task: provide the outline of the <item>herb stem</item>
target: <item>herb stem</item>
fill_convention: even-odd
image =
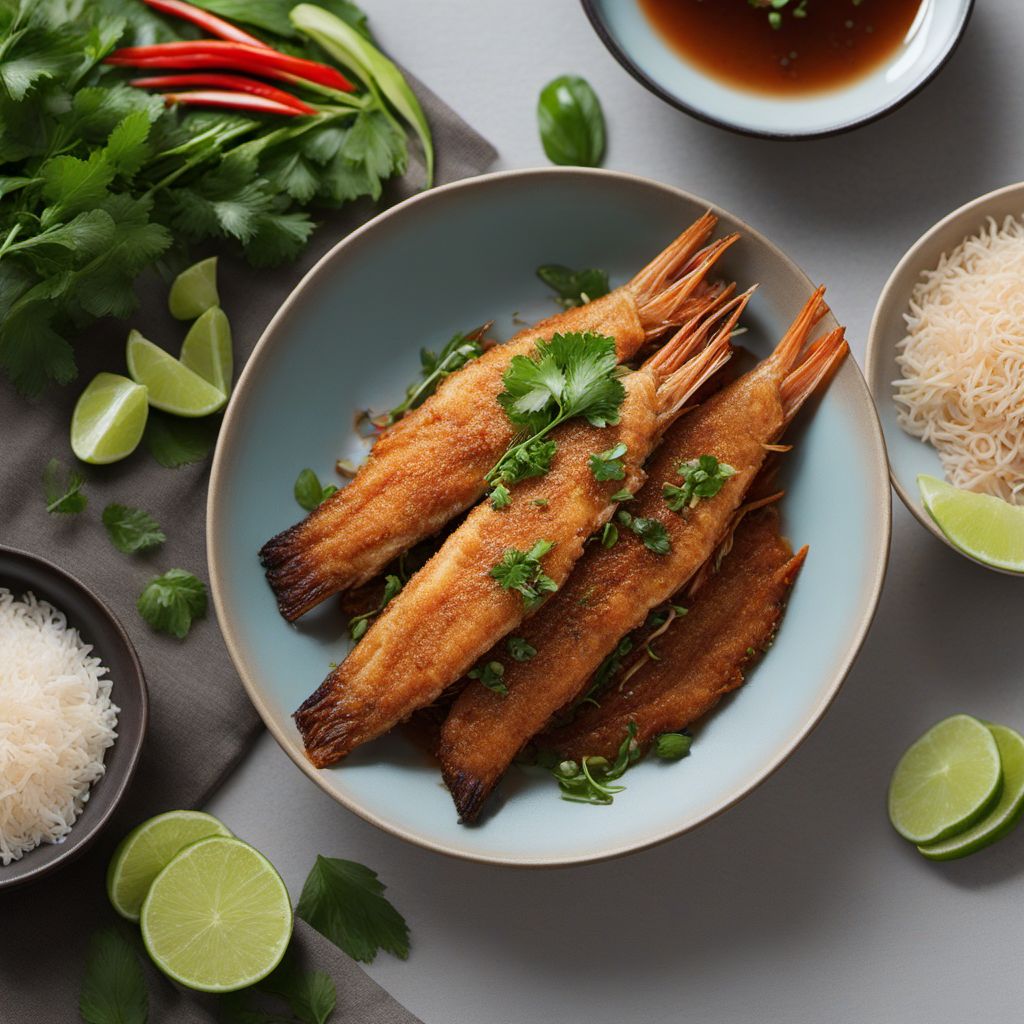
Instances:
[[[20,221],[13,226],[0,246],[0,260],[4,254],[13,244],[20,233],[23,225]]]

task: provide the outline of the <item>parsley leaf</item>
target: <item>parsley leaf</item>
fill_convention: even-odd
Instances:
[[[328,498],[339,490],[336,485],[322,486],[315,472],[309,468],[304,468],[299,474],[294,485],[293,491],[295,499],[302,508],[308,511],[313,511]]]
[[[581,762],[567,760],[559,762],[550,770],[560,786],[562,798],[569,801],[603,805],[612,804],[615,795],[624,790],[625,786],[609,784],[621,777],[630,766],[640,758],[641,752],[636,742],[637,728],[635,722],[629,721],[627,729],[627,735],[620,746],[615,760],[612,764],[604,757],[594,756],[584,757]]]
[[[522,662],[529,661],[537,654],[537,650],[525,639],[520,637],[510,636],[506,642],[507,649],[514,660]]]
[[[509,692],[503,680],[505,668],[501,662],[493,660],[471,670],[467,674],[469,678],[479,680],[481,684],[490,690],[503,696]]]
[[[500,562],[493,566],[489,573],[503,589],[517,591],[522,597],[525,606],[529,611],[539,605],[546,595],[557,591],[557,584],[543,572],[540,560],[555,546],[553,542],[541,539],[537,541],[528,553],[514,548],[506,549]]]
[[[210,453],[216,440],[219,423],[219,417],[207,417],[195,419],[172,416],[150,408],[142,442],[156,461],[166,468],[178,468],[201,461]]]
[[[43,482],[47,513],[55,514],[72,515],[81,513],[87,506],[87,496],[81,491],[85,480],[77,471],[69,470],[55,457],[47,463],[43,473]]]
[[[663,495],[666,503],[672,511],[678,512],[687,507],[693,508],[701,499],[713,497],[718,494],[728,479],[736,473],[735,468],[711,455],[703,455],[696,459],[680,463],[676,472],[684,481],[681,487],[667,483],[663,484]]]
[[[207,605],[207,591],[204,583],[193,575],[181,569],[171,569],[149,582],[137,601],[137,608],[141,616],[153,629],[168,633],[181,639],[187,635],[194,619],[204,617]]]
[[[627,446],[621,442],[610,449],[590,456],[588,462],[589,466],[594,477],[597,481],[620,480],[625,477],[625,470],[622,458],[627,452]]]
[[[671,541],[663,524],[656,519],[635,517],[625,510],[619,510],[616,515],[619,522],[628,528],[640,538],[648,549],[659,555],[667,555],[671,550]]]
[[[693,737],[685,733],[663,733],[658,736],[655,745],[655,752],[657,757],[663,760],[677,761],[689,755]]]
[[[144,976],[138,957],[131,945],[118,929],[111,927],[97,931],[91,939],[79,1001],[79,1012],[87,1024],[146,1024],[148,1013],[148,995]]]
[[[373,871],[358,863],[341,859],[318,856],[306,880],[296,908],[296,914],[358,962],[371,963],[381,948],[404,960],[408,957],[409,947],[408,927],[400,914],[382,894],[385,888]]]
[[[609,292],[610,286],[607,272],[599,269],[587,269],[576,271],[563,265],[555,264],[547,264],[537,268],[537,277],[556,292],[556,300],[562,307],[567,309],[583,305],[603,296]]]
[[[385,585],[381,599],[376,607],[349,620],[349,629],[352,640],[357,642],[365,634],[371,623],[387,605],[401,590],[403,586],[403,581],[399,576],[390,574],[385,577]]]
[[[117,504],[110,504],[102,512],[102,522],[114,546],[123,553],[129,554],[149,550],[160,546],[167,538],[155,520],[146,511]]]

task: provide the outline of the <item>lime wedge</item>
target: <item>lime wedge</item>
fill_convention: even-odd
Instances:
[[[1014,506],[996,497],[962,490],[934,477],[920,474],[917,479],[923,502],[930,515],[953,545],[965,553],[988,565],[1013,572],[1024,572],[1024,507]]]
[[[999,752],[993,735],[983,723],[966,714],[957,714],[938,723],[913,744],[900,759],[891,779],[888,797],[889,815],[894,828],[905,838],[917,844],[931,843],[965,830],[988,811],[998,796],[1002,779]]]
[[[918,846],[919,851],[926,857],[935,860],[948,860],[965,856],[993,843],[1013,830],[1019,822],[1024,804],[1024,737],[1008,727],[997,725],[988,725],[998,747],[1002,766],[1003,784],[999,799],[990,811],[967,830],[935,843]]]
[[[195,319],[208,309],[219,304],[219,298],[216,279],[217,257],[211,257],[189,267],[178,275],[172,284],[169,295],[169,310],[175,318],[183,320]]]
[[[149,404],[166,412],[185,417],[201,417],[217,411],[226,403],[226,395],[162,349],[147,340],[135,329],[129,335],[126,354],[129,372],[134,380],[147,386]]]
[[[134,451],[142,437],[148,416],[147,388],[121,375],[103,372],[96,375],[80,395],[72,414],[70,434],[71,447],[77,457],[90,464],[108,464],[124,458]]]
[[[213,835],[230,836],[230,831],[217,819],[206,813],[188,810],[175,810],[158,815],[143,822],[125,836],[116,849],[108,867],[107,878],[107,891],[110,901],[117,913],[131,921],[138,921],[143,902],[156,875],[185,847],[199,840]]]
[[[210,837],[187,846],[156,876],[141,909],[141,928],[144,944],[152,960],[166,975],[188,988],[209,992],[228,992],[252,985],[268,975],[281,961],[292,933],[292,912],[288,891],[273,865],[254,848],[236,838]]]
[[[230,393],[233,365],[231,330],[227,316],[218,305],[206,310],[190,327],[181,350],[180,359],[183,364],[226,395]]]

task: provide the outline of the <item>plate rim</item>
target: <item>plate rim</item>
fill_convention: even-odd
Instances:
[[[232,629],[221,594],[222,567],[214,536],[219,519],[222,484],[248,380],[258,373],[258,365],[273,342],[278,325],[299,301],[314,278],[341,252],[371,230],[415,207],[459,191],[493,187],[509,180],[583,177],[641,186],[726,215],[743,231],[754,237],[806,284],[808,295],[815,289],[811,278],[775,244],[741,218],[693,193],[633,173],[599,168],[557,167],[533,167],[498,171],[457,180],[411,196],[381,212],[336,242],[301,278],[267,324],[248,359],[231,396],[219,434],[210,471],[205,534],[212,597],[221,632],[235,668],[252,703],[271,735],[298,769],[339,804],[385,832],[430,851],[466,861],[509,867],[532,868],[562,867],[606,861],[644,850],[696,829],[724,813],[766,781],[792,754],[821,720],[836,697],[861,650],[877,610],[888,566],[891,538],[891,496],[884,436],[868,384],[852,355],[847,361],[859,378],[868,414],[861,423],[866,439],[873,442],[879,457],[872,459],[875,487],[880,495],[881,543],[869,580],[870,594],[853,633],[853,639],[832,681],[805,722],[781,745],[773,758],[752,777],[739,786],[708,815],[640,840],[577,855],[521,856],[468,851],[443,841],[432,840],[382,817],[326,784],[324,773],[314,767],[273,719],[263,696],[245,671],[239,642]]]

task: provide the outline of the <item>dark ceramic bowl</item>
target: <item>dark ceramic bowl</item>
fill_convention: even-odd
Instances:
[[[0,586],[11,590],[17,598],[27,591],[48,602],[65,614],[69,625],[77,629],[84,641],[92,645],[96,655],[108,669],[112,685],[112,699],[119,708],[116,739],[105,755],[105,774],[92,786],[89,798],[67,837],[61,843],[41,845],[7,866],[0,865],[0,890],[37,879],[72,860],[92,842],[111,816],[127,789],[137,764],[148,720],[148,694],[141,666],[129,638],[109,609],[79,581],[51,563],[34,555],[0,546]]]

